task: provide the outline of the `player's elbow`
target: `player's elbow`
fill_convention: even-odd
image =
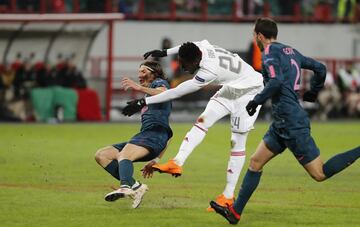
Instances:
[[[319,72],[317,73],[324,81],[326,77],[326,75],[327,69],[325,65],[321,63],[320,63],[317,71]]]
[[[327,68],[326,68],[325,64],[321,63],[320,64],[320,68],[322,72],[326,72]]]
[[[269,86],[269,89],[272,94],[276,93],[281,87],[282,85],[282,81],[281,81],[278,79],[273,79],[268,86]]]
[[[273,89],[276,90],[280,89],[280,88],[282,84],[282,82],[278,80],[276,80],[276,81],[273,85]]]

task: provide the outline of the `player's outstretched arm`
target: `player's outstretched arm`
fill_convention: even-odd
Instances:
[[[163,57],[167,56],[167,51],[165,50],[151,50],[153,51],[146,52],[143,56],[145,60],[149,57],[151,56],[152,57]]]
[[[140,111],[146,104],[144,98],[140,99],[138,99],[132,100],[127,102],[127,106],[124,107],[122,111],[122,114],[126,116],[131,116],[136,113]]]
[[[121,84],[123,87],[125,91],[129,89],[133,89],[133,90],[147,94],[151,96],[159,94],[167,89],[165,87],[161,87],[153,88],[142,86],[138,84],[132,80],[126,77],[124,77],[121,82]]]
[[[160,103],[168,101],[173,99],[178,98],[186,94],[191,93],[200,89],[201,87],[193,82],[192,80],[189,80],[182,83],[175,88],[164,91],[160,90],[159,89],[160,93],[158,94],[150,97],[139,99],[137,99],[127,102],[127,104],[122,111],[122,114],[126,116],[131,116],[136,113],[140,111],[145,105],[149,104]],[[159,91],[154,91],[157,92]]]
[[[156,57],[160,58],[161,57],[165,57],[169,55],[176,54],[178,53],[180,46],[177,46],[169,49],[159,50],[154,50],[146,52],[143,56],[145,60],[146,59],[151,56],[152,57]]]
[[[147,105],[148,104],[160,103],[172,100],[183,96],[201,89],[200,85],[193,82],[193,80],[187,80],[176,87],[165,91],[160,94],[149,97],[146,97],[145,101]]]

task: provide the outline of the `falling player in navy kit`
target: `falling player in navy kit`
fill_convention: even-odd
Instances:
[[[140,132],[134,136],[127,142],[119,143],[99,149],[96,153],[95,158],[98,164],[102,167],[120,182],[120,188],[112,192],[108,193],[105,197],[105,201],[114,201],[120,198],[129,197],[133,199],[132,207],[137,208],[141,202],[142,198],[148,189],[148,186],[140,183],[133,178],[133,162],[144,162],[149,161],[143,169],[143,177],[149,177],[152,173],[151,165],[155,165],[165,150],[168,142],[172,135],[172,131],[169,125],[169,117],[171,110],[171,101],[162,103],[144,106],[141,111],[142,112],[141,119],[142,124]],[[145,97],[158,94],[169,88],[169,84],[165,79],[163,71],[159,63],[151,61],[146,61],[140,65],[138,72],[139,84],[126,77],[122,80],[122,84],[125,90],[130,89],[145,93]]]
[[[250,162],[249,168],[245,176],[237,199],[233,205],[226,207],[220,206],[215,202],[211,200],[210,204],[216,211],[228,220],[230,224],[236,224],[240,220],[240,216],[247,202],[257,187],[259,183],[263,168],[267,162],[277,155],[283,152],[287,148],[293,153],[298,162],[302,165],[312,178],[319,182],[324,181],[347,167],[357,160],[360,156],[360,147],[336,155],[325,163],[322,162],[319,150],[310,134],[310,125],[308,116],[298,101],[301,72],[301,68],[312,70],[315,73],[311,79],[311,89],[304,93],[303,100],[310,102],[315,102],[318,93],[324,85],[326,73],[326,69],[324,65],[308,57],[304,56],[295,49],[289,46],[276,42],[277,34],[277,25],[273,20],[266,18],[260,18],[255,21],[254,34],[258,45],[263,52],[263,75],[266,85],[263,91],[255,96],[256,97],[247,104],[246,109],[250,116],[256,112],[256,107],[263,104],[267,99],[271,98],[272,102],[272,108],[273,122],[252,156]]]

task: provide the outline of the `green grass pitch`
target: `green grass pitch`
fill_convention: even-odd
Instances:
[[[113,124],[72,124],[54,125],[32,124],[0,124],[0,226],[160,226],[229,226],[225,220],[218,215],[205,212],[208,202],[222,192],[225,185],[225,172],[229,156],[230,132],[228,124],[222,123],[215,125],[209,132],[203,143],[196,149],[186,162],[183,175],[177,179],[168,175],[156,173],[152,179],[141,179],[140,170],[144,163],[135,163],[135,177],[148,185],[150,189],[139,208],[135,210],[130,208],[131,202],[125,199],[112,203],[105,202],[103,196],[112,190],[109,186],[116,186],[117,182],[94,162],[94,154],[98,148],[118,142],[126,141],[139,130],[139,124],[111,123]],[[253,226],[360,226],[360,160],[348,169],[325,182],[318,183],[311,179],[290,153],[286,151],[271,162],[264,170],[261,183],[246,207],[240,225]],[[350,122],[312,123],[312,133],[321,151],[322,157],[325,161],[334,154],[360,145],[360,121]],[[193,124],[173,124],[174,137],[161,162],[174,157],[185,134]],[[257,123],[255,129],[250,133],[247,145],[247,162],[241,174],[241,180],[247,168],[249,158],[268,127],[268,123]]]

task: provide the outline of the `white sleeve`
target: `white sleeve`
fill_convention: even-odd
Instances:
[[[207,85],[211,83],[217,79],[217,76],[213,73],[208,70],[204,69],[205,68],[200,68],[193,78],[194,83],[202,87]]]
[[[177,54],[180,48],[180,45],[173,47],[166,50],[167,51],[167,55],[170,55]]]
[[[160,93],[160,94],[145,98],[146,104],[150,104],[166,102],[167,101],[178,98],[182,96],[196,91],[201,89],[202,86],[198,84],[194,83],[194,81],[192,80],[187,80],[176,87],[165,91]]]

